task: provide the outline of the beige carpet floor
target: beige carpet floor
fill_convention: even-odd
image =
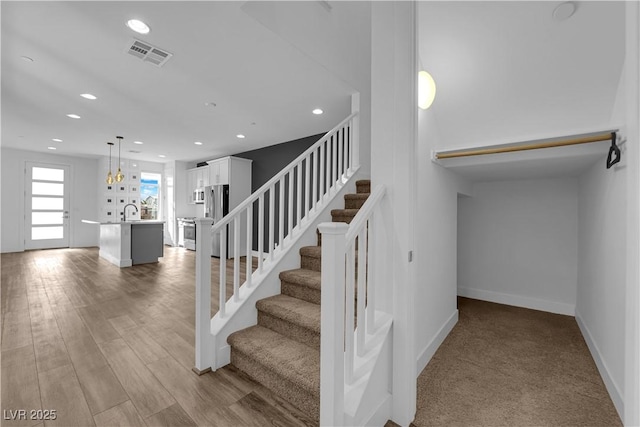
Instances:
[[[464,298],[458,298],[459,322],[418,378],[418,406],[414,426],[618,426],[621,422],[585,343],[574,317],[554,314]]]

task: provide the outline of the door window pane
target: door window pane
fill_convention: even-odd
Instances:
[[[32,212],[32,224],[35,225],[62,224],[63,224],[63,214],[60,210],[60,212]]]
[[[32,179],[35,180],[58,181],[64,181],[64,169],[57,169],[37,167],[32,167]]]
[[[32,235],[31,239],[34,240],[57,239],[63,238],[63,226],[56,226],[54,227],[32,227]]]
[[[159,185],[161,178],[160,174],[142,172],[141,175],[140,194],[141,206],[141,219],[158,219],[159,195]]]
[[[64,198],[50,197],[32,197],[32,210],[63,210],[64,202]]]
[[[64,184],[62,183],[59,184],[57,183],[32,182],[32,195],[41,195],[64,196]]]

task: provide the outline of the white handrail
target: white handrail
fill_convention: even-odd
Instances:
[[[379,185],[372,192],[349,225],[342,223],[321,223],[318,228],[322,234],[321,275],[322,290],[321,297],[321,336],[320,425],[341,425],[343,421],[345,388],[354,384],[356,380],[355,359],[364,355],[368,336],[376,332],[376,287],[380,285],[370,270],[371,266],[390,254],[379,251],[389,251],[388,245],[375,244],[384,226],[378,219],[386,192],[384,185]],[[356,324],[355,334],[352,328]]]
[[[242,212],[262,194],[266,193],[272,186],[304,160],[317,149],[319,145],[326,141],[355,117],[358,116],[358,112],[354,112],[346,118],[327,133],[320,139],[295,159],[286,167],[268,181],[230,212],[220,221],[211,228],[213,233],[218,231],[225,225],[229,223],[233,217]],[[359,165],[359,163],[352,164],[353,169]],[[353,160],[358,161],[355,158]]]

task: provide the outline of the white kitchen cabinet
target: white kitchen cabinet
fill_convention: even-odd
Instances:
[[[196,189],[205,187],[210,185],[210,179],[209,166],[205,166],[187,170],[187,185],[188,197],[187,199],[190,204],[195,204],[194,196],[194,192]]]
[[[210,185],[228,185],[229,197],[228,212],[230,212],[247,198],[251,195],[252,189],[251,179],[252,175],[252,161],[250,160],[231,156],[219,159],[212,160],[207,162],[210,168]],[[239,242],[240,240],[239,254],[244,257],[247,253],[246,242],[246,217],[241,220]],[[228,240],[227,255],[231,259],[234,254],[234,230],[232,226],[228,226],[227,231]],[[249,253],[251,252],[251,248],[249,248]]]
[[[225,185],[230,183],[229,176],[230,164],[233,158],[231,157],[225,157],[225,158],[209,161],[210,185]]]

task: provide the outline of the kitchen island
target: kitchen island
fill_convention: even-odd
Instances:
[[[163,257],[163,233],[164,221],[146,220],[133,221],[106,223],[100,223],[100,245],[99,256],[120,267],[128,267],[139,264],[158,262],[158,258]]]

